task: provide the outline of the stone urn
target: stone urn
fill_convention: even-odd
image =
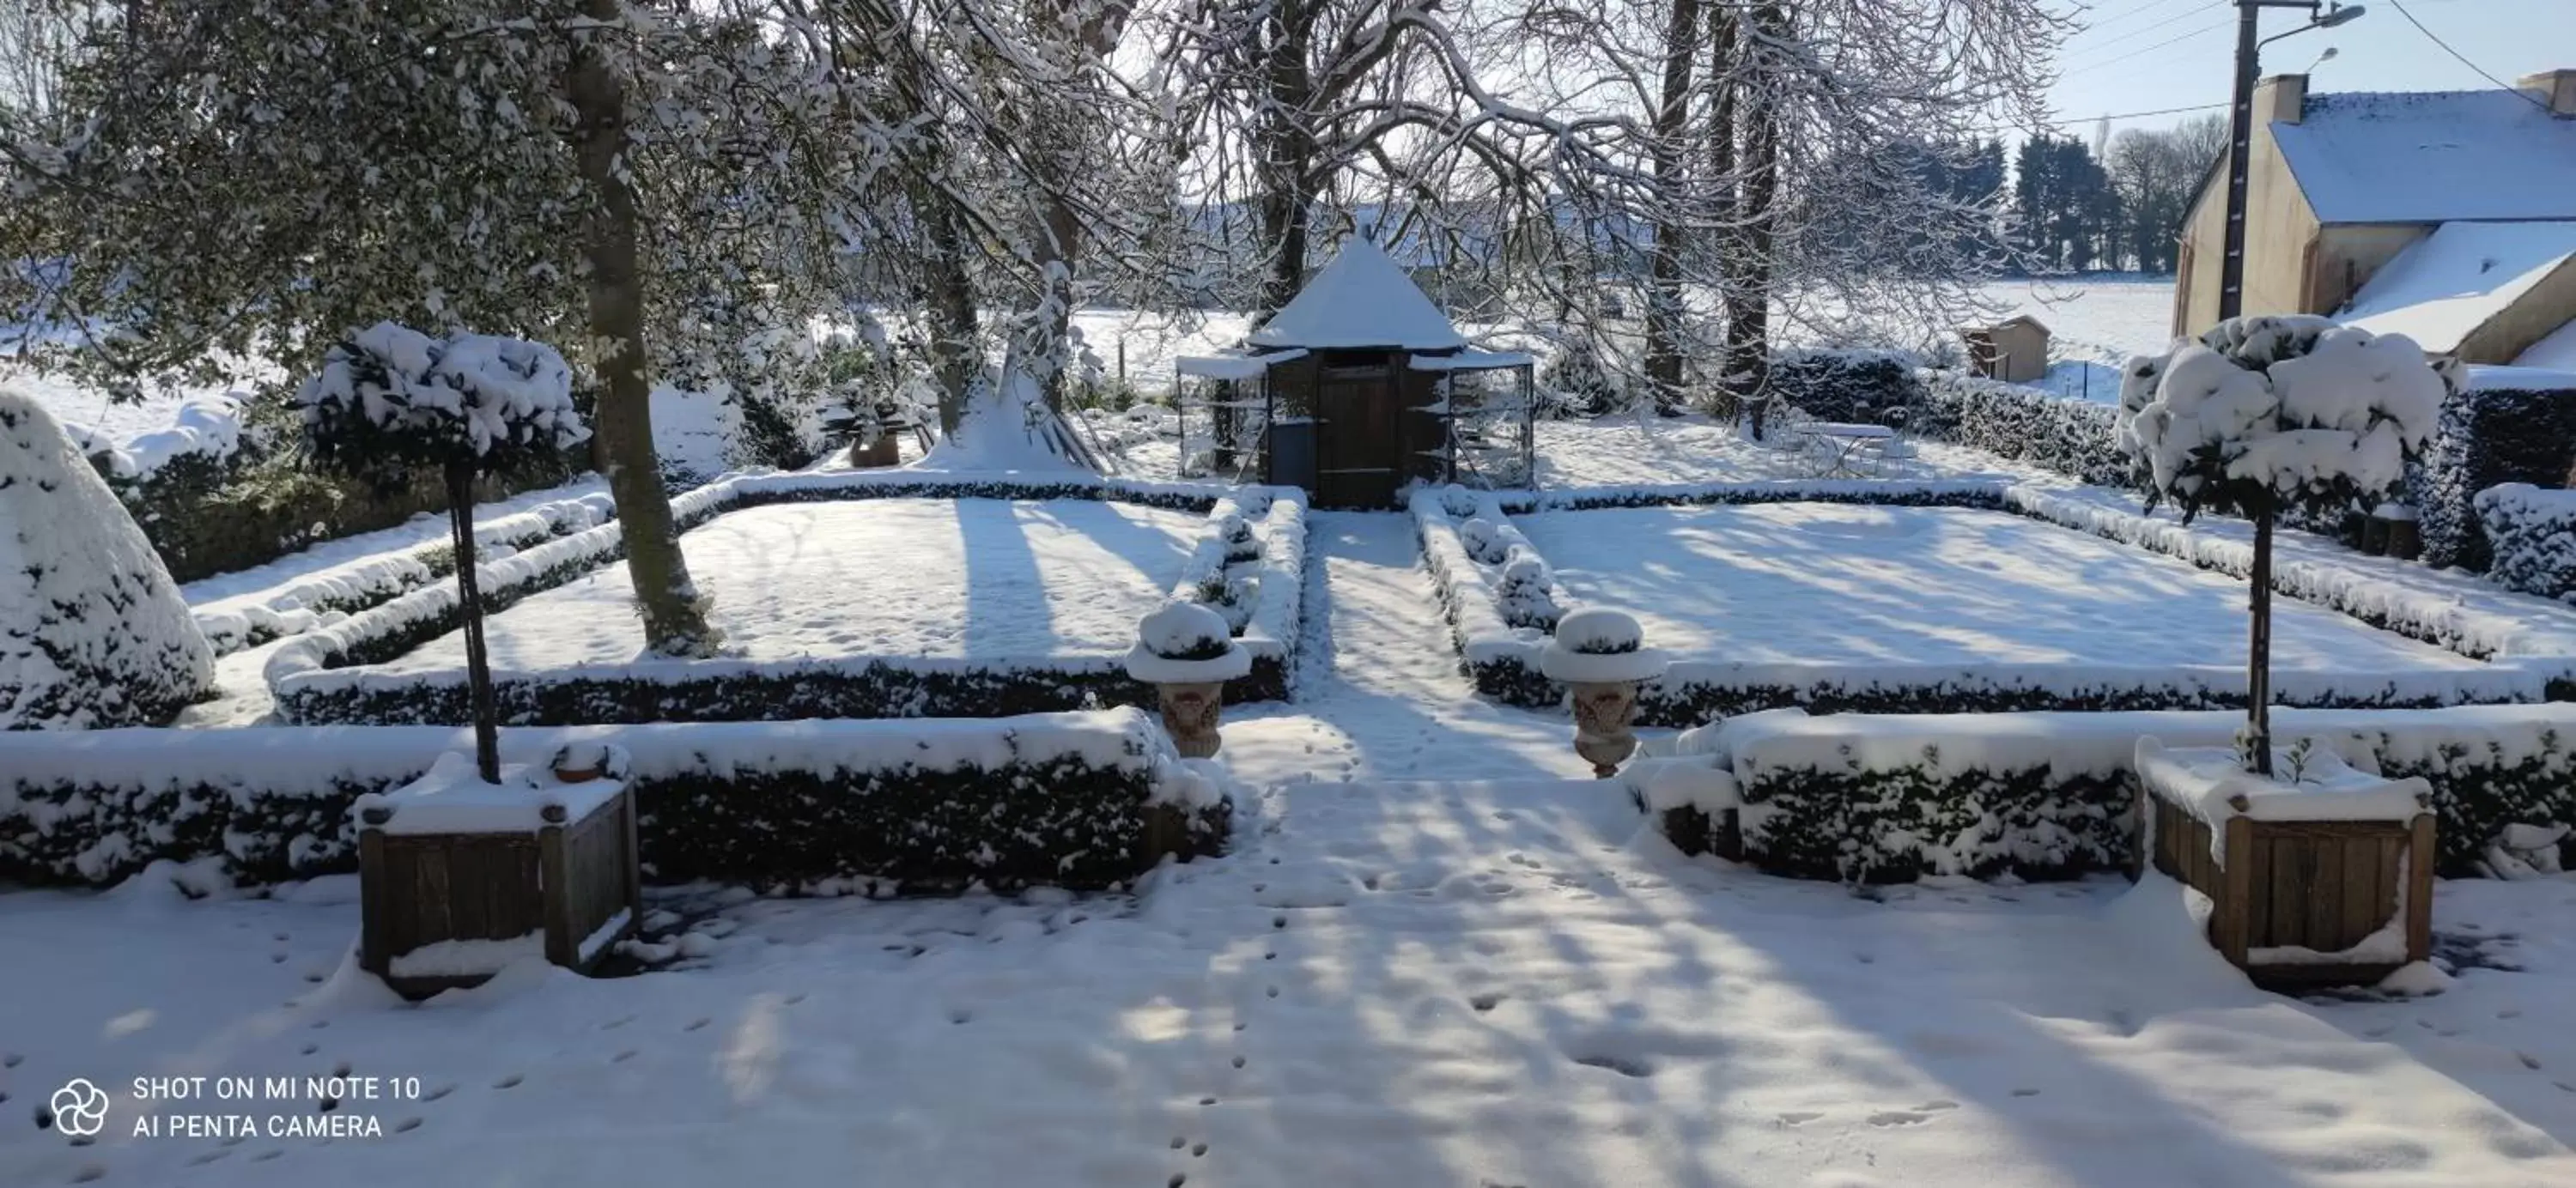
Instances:
[[[1130,677],[1156,686],[1160,718],[1177,751],[1185,758],[1212,758],[1221,747],[1220,724],[1224,682],[1250,674],[1251,655],[1232,639],[1225,618],[1205,605],[1175,600],[1139,619],[1138,640],[1125,661]]]
[[[1608,778],[1638,748],[1633,729],[1640,683],[1660,677],[1668,664],[1663,652],[1643,647],[1642,630],[1633,617],[1614,610],[1586,607],[1561,616],[1552,640],[1539,654],[1541,673],[1568,685],[1576,727],[1574,745],[1577,754],[1592,764],[1597,777]]]

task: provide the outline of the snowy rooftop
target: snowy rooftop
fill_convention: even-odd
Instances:
[[[1266,347],[1349,348],[1376,347],[1422,351],[1454,350],[1466,346],[1466,340],[1402,269],[1379,248],[1362,237],[1347,239],[1339,255],[1314,276],[1300,293],[1249,338],[1251,345]]]
[[[2572,321],[2528,348],[2514,362],[2518,367],[2576,371],[2576,321]]]
[[[2557,119],[2519,93],[2493,89],[2462,92],[2326,94],[2309,96],[2300,124],[2274,123],[2270,129],[2320,221],[2328,223],[2393,223],[2492,220],[2576,219],[2576,120]]]
[[[2376,333],[2404,333],[2430,352],[2457,351],[2466,337],[2519,300],[2576,257],[2576,222],[2449,222],[2404,251],[2367,282],[2339,317]]]

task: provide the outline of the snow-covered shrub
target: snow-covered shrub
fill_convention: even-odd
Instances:
[[[555,456],[590,437],[572,403],[570,367],[552,347],[517,339],[463,333],[443,342],[387,321],[362,332],[328,352],[322,371],[299,388],[295,399],[302,416],[308,450],[324,463],[349,472],[390,465],[466,465],[479,472],[507,465],[523,455]]]
[[[1562,612],[1552,593],[1552,575],[1546,563],[1535,555],[1521,554],[1504,566],[1501,580],[1497,588],[1497,606],[1506,624],[1515,628],[1533,628],[1543,632],[1555,632]]]
[[[1916,373],[1921,395],[1904,420],[1904,431],[1913,437],[1974,447],[2010,459],[2029,462],[2095,485],[2122,487],[2135,485],[2136,467],[2116,439],[2117,409],[2112,405],[2064,398],[2039,389],[1946,370],[1927,370]]]
[[[1442,508],[1451,517],[1462,522],[1477,515],[1479,504],[1478,496],[1475,492],[1459,484],[1451,483],[1441,489],[1439,497]]]
[[[2488,571],[2491,580],[2514,590],[2562,600],[2576,597],[2576,491],[2539,489],[2526,483],[2503,484],[2477,493],[2475,508],[2492,556]]]
[[[161,561],[131,517],[41,404],[24,394],[0,388],[0,729],[23,730],[159,725],[213,689],[213,653]]]
[[[1179,758],[1142,710],[1130,709],[996,719],[615,725],[503,732],[503,746],[514,760],[540,761],[569,745],[611,745],[626,753],[638,803],[641,858],[656,880],[716,879],[772,886],[847,874],[894,878],[913,886],[956,887],[975,879],[997,888],[1031,884],[1095,887],[1136,877],[1168,851],[1187,857],[1221,850],[1231,809],[1223,791]],[[351,805],[414,780],[459,741],[446,727],[266,727],[240,730],[73,732],[0,736],[0,879],[108,886],[157,861],[219,857],[236,882],[259,883],[350,871],[357,865]]]
[[[1469,518],[1457,527],[1458,535],[1470,558],[1479,564],[1498,565],[1506,561],[1511,541],[1505,536],[1503,527],[1482,518]]]
[[[1224,547],[1224,562],[1229,565],[1258,561],[1262,554],[1262,546],[1242,514],[1233,514],[1220,521],[1218,536]]]
[[[2125,369],[2117,431],[2120,444],[2149,471],[2148,505],[2171,499],[2187,521],[2205,509],[2254,521],[2253,609],[2256,645],[2249,658],[2250,689],[2267,688],[2272,526],[2285,508],[2321,515],[2380,500],[2403,481],[2406,463],[2428,443],[2450,384],[2406,335],[2378,335],[2317,316],[2262,316],[2227,320],[2168,356],[2136,359]],[[2255,695],[2249,709],[2257,774],[2271,775],[2266,701]]]
[[[331,349],[321,372],[297,391],[307,451],[325,467],[353,476],[400,466],[437,466],[446,480],[475,725],[479,768],[485,782],[497,782],[496,714],[483,641],[473,518],[476,476],[523,459],[557,457],[590,437],[572,401],[570,367],[552,347],[517,339],[463,333],[442,342],[386,321]]]
[[[1210,660],[1224,656],[1233,647],[1231,631],[1222,616],[1204,604],[1173,600],[1142,617],[1138,624],[1139,641],[1147,651],[1162,659],[1183,661]]]
[[[1813,418],[1828,422],[1877,424],[1901,427],[1911,422],[1911,411],[1923,401],[1923,382],[1916,376],[1914,356],[1903,352],[1864,349],[1805,349],[1776,352],[1771,360],[1767,381],[1779,398]]]
[[[2423,562],[2429,565],[2488,570],[2493,556],[2475,501],[2479,491],[2513,482],[2555,487],[2564,484],[2576,459],[2576,391],[2469,387],[2445,402],[2432,440],[2417,466],[2411,468],[2406,499],[2419,510]]]
[[[1542,408],[1580,416],[1593,416],[1622,407],[1628,402],[1624,385],[1604,364],[1592,339],[1579,331],[1562,329],[1549,333],[1550,347],[1534,378]]]

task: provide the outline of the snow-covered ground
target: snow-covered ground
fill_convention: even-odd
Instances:
[[[714,599],[713,620],[729,652],[754,661],[834,656],[1020,657],[1125,652],[1135,641],[1136,619],[1162,601],[1207,523],[1202,515],[1106,501],[876,500],[780,504],[729,512],[681,537],[693,576]],[[632,659],[642,645],[627,568],[613,563],[563,586],[533,596],[487,621],[491,663],[497,668],[532,670]],[[394,661],[392,670],[462,668],[463,638],[453,632]]]
[[[2069,663],[2242,665],[2245,649],[2245,584],[2141,549],[1998,511],[1809,504],[1548,511],[1514,519],[1578,602],[1618,607],[1638,617],[1652,643],[1685,656],[1751,663]],[[2275,603],[2273,663],[2286,670],[2356,672],[2481,666],[2460,655],[2378,630],[2331,610],[2283,598]]]
[[[1737,434],[1732,427],[1695,414],[1668,418],[1641,413],[1568,420],[1541,420],[1535,426],[1540,489],[1818,478],[1821,459],[1786,435],[1771,443],[1754,442]],[[1886,479],[1997,478],[2061,483],[2069,480],[2036,468],[2008,462],[1981,451],[1931,442],[1912,442],[1917,457],[1871,462],[1868,472]]]

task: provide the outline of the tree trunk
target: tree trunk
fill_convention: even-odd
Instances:
[[[1757,73],[1741,104],[1743,129],[1741,201],[1735,215],[1741,230],[1736,240],[1741,252],[1735,268],[1738,283],[1730,294],[1726,349],[1727,390],[1745,415],[1752,438],[1762,440],[1767,432],[1768,346],[1768,309],[1777,272],[1774,258],[1779,136],[1778,114]],[[1777,40],[1787,36],[1778,6],[1767,4],[1753,11],[1755,27]]]
[[[1682,404],[1682,324],[1686,315],[1681,260],[1684,214],[1681,196],[1684,159],[1682,140],[1688,111],[1700,17],[1700,0],[1672,0],[1665,36],[1660,103],[1652,124],[1655,137],[1652,154],[1657,203],[1646,309],[1644,370],[1650,393],[1659,411],[1674,412]]]
[[[471,463],[451,462],[444,467],[467,659],[469,694],[478,773],[485,783],[498,784],[497,711],[485,640],[473,524],[475,501],[475,470]]]
[[[2255,532],[2251,575],[2248,692],[2249,731],[2254,773],[2267,777],[2273,774],[2269,705],[2270,698],[2271,574],[2275,509],[2268,494],[2252,509]]]
[[[983,370],[982,340],[972,280],[966,269],[967,235],[951,199],[936,186],[925,183],[914,186],[916,212],[921,216],[925,231],[924,303],[934,379],[938,387],[939,415],[943,435],[952,436],[959,430],[973,386]]]
[[[576,148],[580,168],[595,204],[585,238],[590,332],[605,348],[598,365],[602,382],[595,420],[649,651],[667,655],[700,655],[713,647],[700,597],[688,573],[660,476],[651,427],[642,281],[638,264],[639,220],[636,196],[620,159],[628,143],[624,85],[600,40],[614,34],[595,33],[576,42],[567,90],[579,117]],[[619,0],[584,0],[585,15],[612,28],[624,20]]]
[[[1259,320],[1267,320],[1302,290],[1314,185],[1310,175],[1319,149],[1304,120],[1314,100],[1309,64],[1315,10],[1309,0],[1283,0],[1275,40],[1265,48],[1267,107],[1257,121],[1255,174],[1262,191],[1258,204],[1264,245],[1271,253],[1260,296]]]
[[[1737,23],[1733,9],[1718,5],[1710,11],[1709,77],[1712,94],[1707,135],[1708,169],[1713,191],[1715,221],[1719,229],[1715,266],[1726,307],[1726,325],[1731,343],[1732,315],[1740,290],[1739,266],[1744,250],[1740,228],[1734,224],[1740,213],[1737,143],[1738,103]],[[1721,354],[1721,382],[1713,387],[1712,412],[1731,421],[1744,412],[1724,374],[1732,371],[1732,355]]]

